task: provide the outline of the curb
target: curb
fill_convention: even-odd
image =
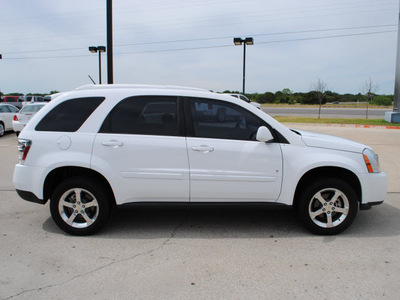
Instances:
[[[329,124],[309,123],[283,123],[282,121],[283,124],[293,126],[300,124],[311,126],[319,126],[338,127],[343,127],[362,128],[381,129],[400,129],[400,126],[394,126],[374,125],[370,125],[350,124]]]

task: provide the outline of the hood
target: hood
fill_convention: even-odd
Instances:
[[[307,146],[321,148],[331,149],[345,151],[361,153],[366,148],[370,148],[365,145],[351,140],[329,135],[318,133],[306,131],[298,130],[293,130],[301,135],[302,139]]]

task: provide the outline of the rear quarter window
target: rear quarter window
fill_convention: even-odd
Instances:
[[[48,112],[38,124],[35,129],[37,131],[45,131],[68,132],[73,132],[77,131],[94,111],[104,100],[104,97],[89,97],[85,98],[81,98],[71,99],[63,102],[58,105]]]

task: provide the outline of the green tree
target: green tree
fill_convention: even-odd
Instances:
[[[393,105],[393,102],[391,98],[383,95],[378,95],[374,97],[372,101],[372,104],[382,106],[389,106]]]
[[[6,96],[9,95],[22,96],[24,96],[24,94],[20,93],[10,93],[6,94]]]

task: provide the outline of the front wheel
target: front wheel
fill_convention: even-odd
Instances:
[[[51,215],[56,224],[64,231],[73,235],[89,235],[95,233],[105,224],[108,219],[110,210],[109,203],[106,196],[107,194],[97,182],[91,179],[83,177],[73,177],[65,180],[57,187],[51,197],[50,206]]]
[[[0,124],[0,137],[3,137],[5,134],[5,128],[3,123],[1,121]]]
[[[336,178],[327,178],[319,180],[312,184],[304,190],[301,196],[298,210],[299,216],[305,227],[314,233],[324,235],[332,235],[340,233],[349,227],[353,221],[358,211],[358,201],[357,196],[353,188],[344,181]]]

